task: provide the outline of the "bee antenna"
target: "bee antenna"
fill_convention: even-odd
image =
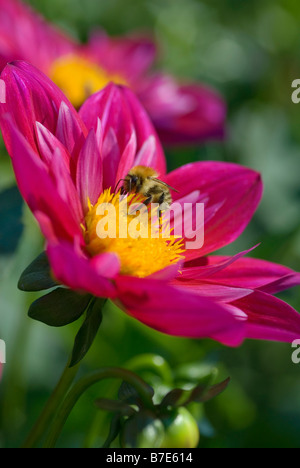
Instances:
[[[125,179],[120,179],[117,184],[114,190],[114,193],[116,193],[118,187],[121,181],[125,181]]]

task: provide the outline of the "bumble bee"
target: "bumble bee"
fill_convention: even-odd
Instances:
[[[142,203],[147,206],[151,203],[158,203],[160,206],[160,214],[171,206],[172,202],[170,191],[171,190],[178,192],[178,191],[159,179],[158,178],[158,173],[153,169],[149,167],[139,165],[132,168],[124,179],[121,179],[118,183],[117,187],[121,181],[125,182],[121,188],[121,194],[130,193],[142,194],[146,200]]]

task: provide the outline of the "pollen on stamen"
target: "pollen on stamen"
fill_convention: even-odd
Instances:
[[[49,74],[51,78],[64,92],[69,99],[76,108],[80,107],[87,98],[99,90],[104,88],[109,82],[113,82],[117,84],[127,84],[126,78],[116,73],[110,73],[96,64],[84,57],[76,54],[69,54],[58,59],[52,64]]]
[[[120,259],[121,265],[121,274],[139,277],[146,277],[171,265],[176,264],[184,257],[184,244],[182,239],[172,235],[167,223],[160,224],[156,211],[142,205],[141,195],[131,194],[125,197],[119,193],[112,193],[109,188],[103,192],[94,206],[88,199],[88,211],[85,218],[85,225],[83,229],[87,252],[91,257],[107,252],[116,253]],[[132,207],[138,207],[136,212]]]

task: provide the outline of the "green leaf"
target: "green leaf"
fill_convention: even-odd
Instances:
[[[172,390],[168,393],[167,393],[163,399],[160,404],[161,407],[165,407],[166,408],[170,406],[173,407],[178,406],[182,406],[189,397],[191,393],[191,391],[189,391],[177,388]]]
[[[87,312],[85,320],[76,336],[71,359],[70,367],[75,365],[82,360],[90,348],[95,338],[102,321],[102,309],[107,299],[95,299],[90,302]]]
[[[177,388],[170,391],[163,399],[159,406],[162,408],[172,407],[176,407],[185,406],[193,402],[202,403],[206,402],[218,395],[226,389],[231,379],[229,378],[225,380],[225,381],[210,387],[206,385],[198,385],[190,390],[185,390]]]
[[[45,290],[57,286],[57,284],[54,279],[51,275],[51,271],[48,259],[46,252],[43,252],[25,269],[21,276],[18,284],[18,288],[23,291],[31,292]]]
[[[33,319],[54,327],[61,327],[71,323],[80,318],[86,309],[92,296],[86,294],[82,295],[70,290],[62,288],[57,288],[57,289],[33,302],[29,309],[28,316]]]
[[[16,186],[4,190],[0,194],[0,254],[12,254],[16,249],[23,231],[22,215],[23,209],[23,200]]]
[[[194,402],[203,403],[208,401],[217,396],[225,390],[229,384],[230,380],[230,378],[229,378],[224,381],[208,388],[202,385],[200,385],[194,388],[185,404],[186,405],[192,402]]]
[[[124,416],[132,416],[135,412],[135,410],[130,406],[124,402],[116,400],[113,400],[104,398],[100,398],[95,401],[96,406],[104,410],[112,412],[116,412],[120,413]]]
[[[227,388],[229,384],[231,379],[227,377],[227,379],[220,383],[213,386],[200,397],[195,397],[197,398],[192,401],[201,402],[206,402],[217,396],[223,392]]]

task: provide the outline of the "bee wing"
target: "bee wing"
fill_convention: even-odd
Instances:
[[[156,181],[158,183],[167,187],[173,191],[177,192],[178,194],[179,192],[179,191],[167,184],[159,179],[155,178],[152,178],[152,180]]]

